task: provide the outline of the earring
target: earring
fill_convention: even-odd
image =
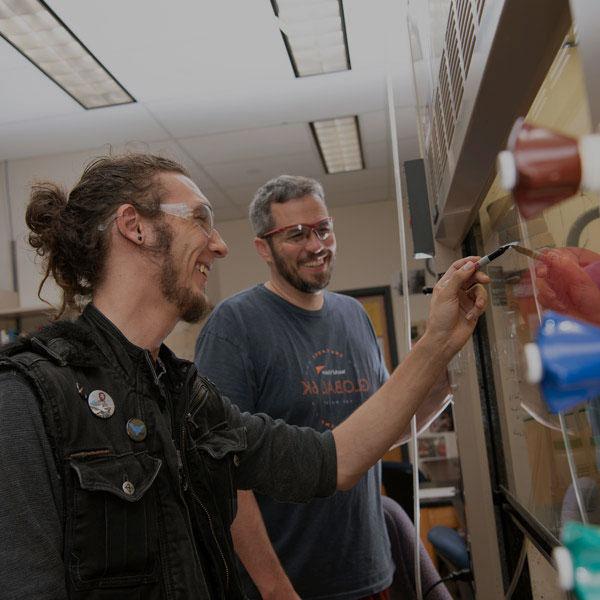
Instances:
[[[142,242],[142,236],[140,235],[138,235],[137,238],[139,242]]]

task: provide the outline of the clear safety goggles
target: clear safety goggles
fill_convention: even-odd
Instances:
[[[192,207],[185,203],[167,204],[159,204],[159,210],[167,214],[183,219],[191,221],[195,225],[202,229],[209,237],[214,229],[214,215],[212,207],[205,203],[200,203],[196,204]]]
[[[333,217],[328,217],[317,222],[310,224],[296,224],[271,230],[261,236],[264,239],[279,234],[284,241],[295,244],[304,244],[309,240],[312,233],[314,233],[318,240],[323,241],[327,240],[333,232]]]

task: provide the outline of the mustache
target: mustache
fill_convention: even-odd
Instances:
[[[322,253],[312,253],[303,257],[299,260],[299,264],[305,264],[321,258],[325,260],[333,258],[332,257],[331,253],[329,251]]]
[[[326,248],[322,248],[319,252],[313,253],[314,252],[307,253],[306,258],[306,259],[310,260],[312,259],[331,256],[332,254],[331,250],[330,250]]]

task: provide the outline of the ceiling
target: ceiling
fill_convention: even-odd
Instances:
[[[138,101],[132,104],[86,111],[0,37],[0,160],[73,152],[109,145],[162,153],[183,162],[213,204],[218,220],[242,218],[253,192],[269,178],[284,173],[308,175],[323,181],[330,206],[386,200],[394,196],[387,105],[386,74],[393,76],[400,158],[402,162],[419,156],[404,0],[343,0],[352,70],[303,78],[295,78],[269,0],[171,0],[167,3],[142,0],[46,0],[48,4],[85,45]],[[308,121],[358,114],[366,167],[363,171],[325,175]]]

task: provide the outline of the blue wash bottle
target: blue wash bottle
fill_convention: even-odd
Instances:
[[[600,396],[600,327],[549,310],[544,315],[534,343],[526,344],[524,348],[527,367],[527,380],[533,384],[540,384],[542,394],[551,413],[565,412],[576,405]]]

